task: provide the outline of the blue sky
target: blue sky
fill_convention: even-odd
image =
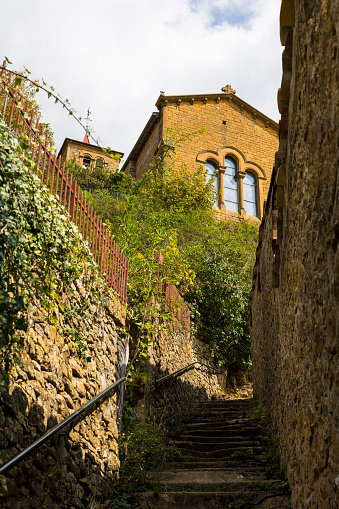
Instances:
[[[13,63],[13,69],[29,68],[34,78],[42,78],[55,87],[62,97],[67,97],[79,114],[85,116],[89,105],[92,112],[92,127],[105,145],[128,154],[152,112],[156,110],[154,105],[162,89],[168,94],[215,93],[227,84],[231,84],[241,98],[277,121],[279,117],[277,108],[276,97],[281,78],[281,48],[279,40],[279,20],[280,0],[168,0],[164,3],[157,0],[87,0],[60,0],[56,3],[45,0],[12,0],[2,5],[2,27],[0,33],[1,56],[7,55]],[[43,107],[44,119],[50,122],[55,132],[56,148],[60,147],[64,137],[83,139],[83,133],[76,123],[59,107],[43,96],[39,100]]]
[[[232,26],[246,26],[251,18],[251,13],[244,10],[235,8],[231,9],[219,7],[215,7],[209,11],[212,19],[210,23],[212,27],[218,26],[222,26],[225,22]]]

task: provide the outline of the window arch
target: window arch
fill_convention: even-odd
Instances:
[[[205,169],[207,170],[206,177],[206,184],[212,177],[213,181],[213,185],[216,191],[217,195],[217,197],[214,203],[214,205],[218,206],[218,193],[219,195],[218,177],[217,166],[213,161],[207,160],[205,164]]]
[[[250,172],[246,172],[243,181],[244,208],[247,214],[254,216],[258,216],[257,189],[257,180],[254,174]]]
[[[206,170],[207,180],[213,176],[214,186],[218,191],[218,200],[214,203],[222,211],[230,211],[230,217],[236,214],[252,216],[253,220],[256,218],[260,219],[262,215],[263,198],[266,192],[263,181],[267,181],[267,177],[263,168],[255,162],[246,159],[245,155],[239,150],[232,146],[223,146],[216,150],[204,150],[198,153],[196,159],[197,163],[204,166]]]
[[[82,167],[85,168],[90,168],[92,159],[91,160],[91,156],[87,154],[86,153],[83,157],[83,162]]]
[[[96,160],[96,167],[100,167],[99,168],[103,167],[104,163],[104,160],[102,158],[98,157]]]
[[[238,190],[237,167],[236,162],[233,158],[229,157],[225,157],[225,162],[224,185],[224,202],[227,209],[237,212],[239,211],[238,198]]]

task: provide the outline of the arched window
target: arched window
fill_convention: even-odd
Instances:
[[[104,164],[104,160],[102,158],[98,157],[96,160],[96,167],[103,167]]]
[[[254,216],[258,216],[257,205],[257,184],[256,177],[252,173],[246,172],[245,176],[243,180],[243,188],[244,204],[244,208],[247,214]]]
[[[83,163],[82,167],[85,168],[89,168],[91,165],[91,159],[90,155],[86,155],[88,154],[84,155],[83,159]]]
[[[226,169],[224,175],[224,202],[227,209],[237,212],[239,211],[238,202],[238,192],[237,171],[236,164],[235,160],[229,157],[225,157],[225,165]]]
[[[217,194],[217,198],[215,202],[214,201],[214,205],[218,206],[218,191],[219,193],[218,184],[218,179],[217,166],[211,161],[207,161],[205,165],[205,169],[207,170],[206,179],[206,183],[212,178],[213,180],[213,184]]]

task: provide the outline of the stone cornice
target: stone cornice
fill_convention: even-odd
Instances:
[[[258,110],[241,99],[233,93],[216,93],[214,94],[205,94],[183,95],[176,95],[168,96],[164,94],[161,94],[155,104],[159,111],[170,104],[178,107],[183,103],[187,102],[193,107],[197,102],[201,102],[205,104],[209,102],[214,102],[218,104],[222,101],[226,101],[233,106],[237,105],[242,111],[246,111],[253,116],[253,120],[260,119],[265,125],[265,127],[271,127],[278,131],[279,127],[276,122],[262,113]]]

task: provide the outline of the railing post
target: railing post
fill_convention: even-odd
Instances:
[[[72,179],[72,175],[71,177],[70,196],[70,216],[73,223],[74,219],[75,203],[75,201],[76,181]]]

